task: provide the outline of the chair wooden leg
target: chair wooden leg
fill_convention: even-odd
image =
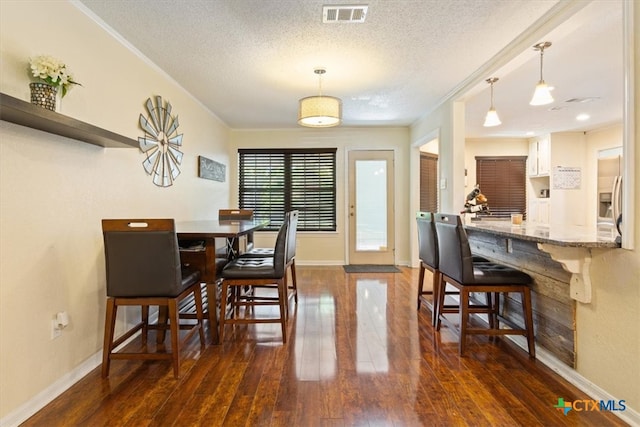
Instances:
[[[436,312],[436,322],[435,326],[436,330],[440,330],[441,324],[441,316],[443,316],[443,311],[446,293],[446,289],[447,283],[442,275],[439,280],[439,284],[437,293],[438,295],[438,302],[435,308]]]
[[[165,342],[166,335],[167,319],[168,307],[162,305],[158,307],[158,317],[157,324],[159,328],[157,330],[156,343],[159,345]]]
[[[149,321],[148,323],[149,313],[149,306],[147,305],[142,305],[141,307],[141,311],[142,331],[141,333],[142,345],[146,347],[148,335],[148,329]]]
[[[289,290],[288,281],[288,276],[285,271],[285,274],[283,279],[284,283],[284,299],[285,313],[286,319],[288,322],[289,316],[289,299],[288,288]]]
[[[203,313],[202,290],[199,284],[194,291],[194,297],[196,313],[196,318],[197,320],[199,337],[201,346],[203,347],[205,346],[205,342],[203,322],[204,315]]]
[[[498,329],[500,328],[499,320],[500,312],[500,306],[501,308],[500,301],[500,293],[495,291],[494,296],[494,302],[495,322],[495,328]]]
[[[469,292],[461,288],[460,293],[460,327],[459,348],[459,352],[460,356],[464,355],[466,348],[467,329],[469,320]]]
[[[487,312],[489,328],[491,329],[495,329],[495,314],[494,307],[493,296],[491,292],[486,292],[485,295],[486,300]]]
[[[523,315],[525,323],[525,328],[527,332],[527,339],[530,358],[535,359],[535,344],[534,327],[532,309],[530,287],[524,287],[522,294],[522,301]]]
[[[424,265],[421,262],[420,266],[419,275],[418,287],[417,300],[417,310],[420,310],[421,306],[421,301],[424,287],[424,283],[425,269]]]
[[[221,311],[218,308],[218,300],[217,295],[218,281],[213,283],[207,283],[206,286],[207,297],[208,311],[209,325],[213,343],[216,344],[220,343],[219,330],[219,319]]]
[[[440,291],[441,283],[443,279],[442,274],[439,270],[435,270],[433,274],[432,293],[432,325],[436,326],[437,321],[438,317],[440,300]]]
[[[171,349],[173,366],[174,376],[175,378],[179,378],[180,359],[179,332],[180,327],[179,323],[178,314],[177,304],[175,299],[168,299],[168,312],[170,328],[171,342]]]
[[[297,285],[297,283],[295,260],[296,259],[293,259],[291,265],[292,286],[292,288],[294,291],[294,300],[297,304],[298,300]]]
[[[228,285],[225,280],[222,283],[221,301],[220,305],[219,326],[220,330],[219,331],[219,340],[221,344],[224,342],[224,331],[226,315]],[[232,309],[233,311],[233,306]]]
[[[108,297],[106,304],[105,329],[103,347],[103,351],[102,368],[101,372],[103,378],[108,378],[110,366],[110,358],[114,334],[117,309],[114,298]]]
[[[288,298],[288,294],[287,285],[286,279],[282,279],[278,281],[278,292],[280,295],[279,299],[280,317],[283,344],[287,343],[286,342],[286,319],[287,313],[286,306]]]

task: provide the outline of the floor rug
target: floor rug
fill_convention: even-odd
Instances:
[[[343,267],[346,273],[399,273],[400,271],[398,268],[392,265],[370,265],[344,265]]]

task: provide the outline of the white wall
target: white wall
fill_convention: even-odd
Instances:
[[[173,217],[177,220],[207,218],[229,204],[229,181],[222,183],[197,178],[197,155],[203,155],[228,165],[228,128],[164,74],[137,57],[69,2],[33,2],[1,1],[0,6],[1,63],[0,91],[23,100],[29,100],[27,65],[29,56],[49,54],[66,61],[83,87],[75,87],[62,101],[61,113],[134,139],[144,134],[137,126],[147,97],[158,95],[170,101],[180,120],[179,131],[184,134],[182,173],[171,188],[157,188],[142,168],[143,155],[138,149],[117,148],[107,149],[0,121],[0,389],[0,418],[4,418],[95,355],[102,348],[105,296],[104,258],[100,219],[111,217]],[[68,311],[70,323],[59,338],[51,341],[51,320],[56,311]]]
[[[347,153],[351,150],[393,150],[395,158],[395,228],[396,244],[395,263],[406,265],[410,263],[409,232],[407,221],[413,218],[408,210],[409,190],[409,169],[398,165],[408,165],[409,147],[409,128],[351,128],[339,127],[328,129],[258,130],[232,130],[231,135],[229,157],[235,160],[238,148],[314,148],[337,147],[336,161],[337,197],[337,229],[336,233],[298,232],[296,262],[300,264],[333,265],[342,265],[346,262],[347,216],[346,202],[347,188]],[[271,245],[275,233],[257,233],[255,240],[257,246]],[[233,160],[230,168],[231,188],[237,188],[237,161]],[[237,206],[238,194],[232,193],[232,206]]]

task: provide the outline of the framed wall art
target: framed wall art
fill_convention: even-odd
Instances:
[[[198,176],[201,178],[208,179],[220,182],[225,182],[226,170],[226,166],[223,164],[207,158],[202,156],[198,156]]]

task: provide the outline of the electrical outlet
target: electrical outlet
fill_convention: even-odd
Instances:
[[[57,338],[61,336],[62,329],[58,326],[57,320],[53,319],[55,320],[51,320],[51,338],[52,340]]]

